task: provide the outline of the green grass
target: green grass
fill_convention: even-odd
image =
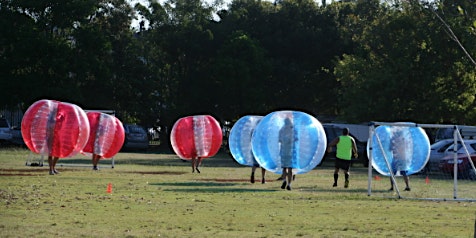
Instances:
[[[0,153],[0,237],[473,237],[476,215],[476,203],[467,201],[431,201],[388,198],[396,196],[382,188],[388,188],[388,179],[377,180],[373,186],[382,186],[371,196],[367,196],[367,169],[362,167],[352,168],[351,186],[347,190],[342,187],[332,188],[333,166],[325,164],[305,174],[298,175],[291,191],[281,190],[277,174],[267,173],[267,184],[249,184],[250,168],[236,164],[228,154],[221,154],[204,160],[201,174],[191,173],[190,162],[183,162],[174,154],[154,153],[119,153],[115,158],[115,168],[111,168],[109,160],[100,161],[101,171],[92,171],[89,159],[81,155],[71,159],[60,159],[58,169],[62,173],[53,176],[49,175],[47,167],[37,167],[25,166],[25,162],[31,153],[24,149],[2,149]],[[419,192],[425,188],[419,178],[412,178],[412,192],[417,198]],[[106,193],[108,183],[112,183],[113,193]],[[468,185],[476,194],[476,182]],[[450,183],[453,181],[438,181],[438,183]]]

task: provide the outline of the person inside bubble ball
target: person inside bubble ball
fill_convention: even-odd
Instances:
[[[292,174],[292,159],[293,147],[295,139],[294,137],[293,126],[290,118],[286,118],[283,126],[279,132],[279,136],[280,152],[281,162],[283,181],[281,189],[291,190]]]
[[[49,149],[53,147],[54,139],[54,134],[55,124],[57,123],[59,124],[63,122],[64,118],[63,114],[56,115],[56,113],[52,113],[48,116],[47,131],[48,136],[47,139],[47,144],[49,145]],[[49,175],[52,175],[59,174],[55,167],[59,159],[60,158],[55,156],[49,155],[48,157],[49,171]]]
[[[406,164],[405,156],[406,158],[407,145],[405,142],[404,136],[401,134],[397,134],[392,138],[391,142],[393,159],[391,164],[392,170],[394,175],[400,173],[398,174],[402,175],[405,183],[406,184],[405,191],[411,191],[411,189],[409,185],[409,178],[407,174],[407,172],[405,168],[407,163]],[[393,191],[394,189],[394,184],[391,176],[390,178],[390,182],[391,186],[389,190],[389,191]]]
[[[192,173],[196,172],[195,171],[196,169],[197,173],[200,173],[199,166],[200,166],[202,162],[202,158],[197,156],[198,157],[194,157],[191,159],[192,163]]]
[[[335,166],[333,187],[337,187],[338,178],[340,169],[344,170],[345,180],[344,187],[348,189],[349,183],[349,171],[351,163],[352,153],[356,159],[358,154],[356,143],[353,137],[350,136],[349,128],[344,128],[342,135],[336,138],[328,145],[327,150],[329,152],[331,152],[333,146],[337,146]]]

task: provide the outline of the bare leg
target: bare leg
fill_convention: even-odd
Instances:
[[[53,158],[52,156],[48,156],[49,172],[50,175],[54,175],[55,174],[54,171]]]
[[[59,173],[55,168],[56,165],[59,159],[59,157],[53,157],[53,170],[54,174],[59,174]]]
[[[195,169],[196,169],[198,173],[200,173],[199,166],[201,166],[202,160],[202,158],[200,157],[198,157],[196,162],[196,166]]]
[[[251,183],[254,183],[255,181],[255,171],[257,167],[258,166],[253,166],[252,169],[250,180]]]
[[[405,191],[410,191],[409,180],[408,176],[406,175],[403,176],[404,180],[404,181],[406,185]]]
[[[262,180],[262,184],[266,183],[265,179],[265,175],[266,171],[264,168],[261,168]]]
[[[101,156],[94,154],[93,153],[92,160],[93,166],[93,170],[98,170],[98,169],[97,165]]]
[[[195,157],[191,159],[192,171],[193,174],[195,171],[195,167],[196,159]]]
[[[282,173],[283,182],[281,188],[281,189],[285,189],[287,184],[286,177],[286,172],[287,172],[286,168],[283,168]]]
[[[286,174],[288,183],[287,188],[287,190],[291,190],[292,174],[292,168],[287,168],[287,170]]]

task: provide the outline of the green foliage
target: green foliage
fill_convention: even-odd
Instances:
[[[358,50],[356,54],[344,56],[335,69],[337,80],[342,83],[342,89],[340,95],[341,105],[350,105],[341,109],[342,117],[352,121],[366,121],[373,120],[396,121],[408,120],[420,122],[438,122],[470,124],[475,122],[475,118],[470,118],[474,105],[474,82],[475,69],[469,65],[467,60],[461,61],[461,53],[456,46],[447,48],[447,41],[437,40],[443,38],[447,38],[444,31],[431,15],[417,7],[407,5],[402,9],[389,9],[380,17],[365,23],[360,36],[357,40]]]
[[[150,1],[132,6],[125,0],[102,1],[2,1],[0,9],[0,77],[3,92],[0,96],[0,105],[9,109],[23,104],[23,109],[38,99],[48,98],[76,103],[86,109],[115,109],[122,120],[148,125],[159,123],[171,126],[178,117],[193,114],[212,114],[220,120],[232,120],[246,114],[263,114],[280,109],[293,109],[309,112],[315,115],[330,115],[349,122],[406,120],[429,123],[476,123],[475,101],[476,7],[472,0],[435,1],[431,2],[362,0],[338,1],[323,5],[311,0],[268,1],[248,0],[234,0],[223,10],[223,0],[209,3],[199,0]],[[135,17],[144,22],[144,28],[134,31],[130,23]]]

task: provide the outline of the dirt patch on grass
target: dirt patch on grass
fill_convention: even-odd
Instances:
[[[198,179],[202,181],[215,182],[250,182],[250,180],[248,179]]]
[[[48,173],[48,167],[44,167],[46,168],[38,169],[0,169],[0,177],[5,176],[36,176],[43,173],[46,174]],[[72,171],[63,169],[59,171],[61,172],[66,171]]]
[[[40,170],[36,169],[0,169],[0,177],[3,176],[36,176],[40,173],[44,173],[48,171],[44,169]]]
[[[147,174],[156,175],[154,174],[161,175],[182,175],[186,173],[184,172],[178,172],[162,171],[132,171],[128,172],[124,172],[127,173],[135,173],[144,175]]]

